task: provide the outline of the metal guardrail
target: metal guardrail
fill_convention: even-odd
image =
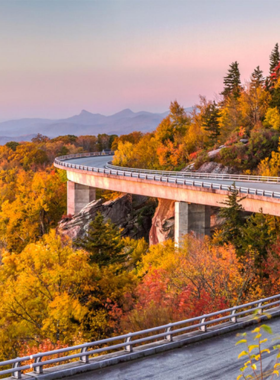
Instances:
[[[57,157],[55,160],[69,160],[75,158],[91,157],[100,156],[110,156],[114,155],[114,151],[109,151],[108,153],[98,152],[81,153],[75,154],[66,155]]]
[[[0,362],[0,367],[12,365],[12,368],[6,369],[0,371],[0,376],[12,374],[16,379],[20,379],[23,371],[29,370],[33,370],[38,374],[42,374],[45,366],[77,359],[84,363],[89,363],[89,357],[105,352],[114,351],[118,351],[123,354],[124,351],[131,353],[134,347],[154,341],[162,344],[162,340],[172,343],[174,335],[179,336],[187,333],[196,331],[207,332],[207,326],[221,324],[225,322],[233,323],[237,323],[240,317],[249,316],[256,312],[260,314],[272,308],[280,308],[280,294],[274,296],[262,299],[252,302],[185,320],[167,324],[156,327],[101,340],[69,347],[23,357]],[[63,356],[52,359],[47,358],[55,354],[59,354]],[[22,363],[31,360],[32,364],[21,365]],[[70,353],[74,351],[80,351],[77,353]]]
[[[116,166],[117,165],[112,165],[112,162],[109,162],[106,167],[111,169],[127,171],[135,172],[156,174],[168,176],[174,176],[174,175],[183,177],[202,178],[224,180],[231,180],[235,181],[237,180],[241,181],[262,182],[267,182],[280,183],[280,177],[264,176],[247,175],[231,174],[206,173],[201,173],[193,171],[186,172],[182,171],[174,171],[154,170],[133,168]]]
[[[103,155],[98,152],[96,153],[86,153],[75,155],[62,156],[55,159],[55,164],[64,168],[70,168],[92,172],[136,178],[176,184],[179,184],[204,188],[211,190],[219,190],[230,191],[233,185],[226,185],[218,183],[213,183],[202,181],[196,181],[192,179],[185,179],[186,174],[178,177],[178,172],[150,171],[150,170],[126,168],[122,168],[122,170],[109,168],[97,168],[92,166],[88,166],[69,163],[66,161],[74,158],[89,157]],[[244,187],[236,186],[236,188],[241,194],[265,196],[272,198],[280,199],[280,192]],[[225,178],[219,177],[219,180],[227,180],[230,178]],[[195,177],[194,173],[189,173],[191,178]],[[195,173],[196,175],[200,175],[203,173]],[[279,178],[277,177],[265,177],[268,178]],[[164,173],[172,173],[167,175]],[[207,179],[211,179],[210,175]],[[234,177],[229,179],[234,180]],[[207,173],[203,174],[207,176]],[[251,176],[245,176],[247,178]],[[105,165],[109,166],[110,164]]]

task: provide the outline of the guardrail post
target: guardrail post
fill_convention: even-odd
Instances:
[[[204,325],[200,326],[200,331],[205,332],[207,331],[207,326],[203,323],[205,323],[206,318],[204,317],[200,320],[200,324],[201,323]]]
[[[43,364],[42,366],[38,366],[34,367],[34,369],[35,373],[40,374],[44,373],[43,372]],[[35,364],[40,363],[42,361],[42,357],[36,357],[34,361]]]
[[[262,302],[259,302],[258,305],[258,309],[259,307],[257,314],[258,312],[258,316],[259,315],[263,314],[263,311]]]
[[[172,342],[173,340],[172,334],[170,334],[172,327],[172,326],[168,326],[165,331],[165,332],[170,333],[166,335],[165,338],[167,341]],[[171,325],[171,323],[169,324]]]
[[[80,360],[84,363],[89,363],[89,359],[88,355],[82,355],[80,358]],[[87,347],[83,347],[81,350],[81,353],[86,353],[87,351]]]
[[[235,316],[236,312],[236,309],[235,309],[231,312],[231,316],[230,321],[234,323],[238,322],[237,321],[237,316]]]
[[[128,353],[133,352],[133,348],[132,344],[129,344],[125,346],[125,351],[130,352]],[[127,343],[131,342],[131,336],[128,336],[125,341],[125,343]],[[129,334],[131,334],[130,332]]]
[[[13,372],[13,376],[17,379],[21,379],[22,377],[22,375],[21,370],[15,370],[15,372]],[[13,364],[13,368],[15,369],[21,366],[21,362],[19,362],[21,361],[17,362]],[[16,358],[19,359],[21,358]]]

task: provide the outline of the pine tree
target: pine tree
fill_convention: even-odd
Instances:
[[[263,86],[265,80],[263,76],[263,71],[259,69],[261,68],[258,65],[254,70],[251,76],[251,81],[250,83],[251,89],[255,89],[260,87]]]
[[[239,250],[239,255],[245,255],[250,250],[254,252],[255,260],[255,267],[259,269],[263,263],[266,259],[267,255],[267,250],[276,240],[277,235],[270,228],[269,219],[268,221],[266,217],[262,212],[253,214],[247,219],[245,224],[242,228],[242,246]]]
[[[90,223],[87,235],[83,238],[78,239],[75,241],[75,245],[86,250],[90,255],[91,262],[96,263],[100,266],[107,266],[111,264],[124,262],[128,254],[123,252],[124,244],[121,236],[120,229],[109,220],[106,223],[101,213],[97,213],[96,218]]]
[[[224,219],[224,222],[219,238],[220,243],[230,243],[234,245],[238,252],[242,245],[242,227],[244,226],[246,219],[244,215],[244,209],[241,203],[245,197],[238,199],[238,192],[234,183],[233,187],[230,187],[230,192],[225,202],[221,203],[226,206],[220,209],[219,216]]]
[[[238,65],[239,65],[237,61],[236,61],[231,64],[227,74],[224,78],[224,90],[221,94],[225,97],[232,95],[236,99],[239,97],[240,93],[240,87],[241,85],[239,68]]]
[[[216,143],[218,138],[219,137],[221,133],[220,134],[219,116],[220,118],[219,110],[216,103],[214,102],[208,105],[206,109],[205,114],[202,116],[203,124],[204,129],[209,132],[209,138],[212,143]]]
[[[280,60],[279,48],[278,43],[276,43],[274,48],[271,53],[270,58],[270,73],[271,75],[278,64]]]

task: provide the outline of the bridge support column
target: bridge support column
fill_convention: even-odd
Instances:
[[[76,214],[80,212],[82,208],[86,206],[87,204],[96,199],[96,189],[93,187],[85,186],[71,181],[67,181],[67,214]]]
[[[180,241],[183,235],[188,234],[186,233],[194,232],[196,236],[202,236],[210,234],[210,208],[209,206],[191,203],[181,202],[175,202],[175,224],[174,239],[176,244],[180,247]]]

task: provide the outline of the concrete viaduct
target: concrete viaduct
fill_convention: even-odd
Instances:
[[[115,167],[109,163],[111,157],[94,153],[60,157],[56,159],[54,165],[58,168],[66,170],[68,179],[67,190],[67,204],[68,214],[79,213],[84,206],[95,199],[95,189],[98,188],[171,200],[175,200],[175,240],[178,244],[183,235],[192,231],[199,235],[209,234],[210,228],[210,206],[222,207],[226,197],[229,193],[229,187],[235,184],[241,195],[247,197],[241,202],[245,210],[251,212],[259,212],[261,208],[264,214],[280,216],[280,178],[239,175],[227,175],[196,173],[157,171]]]

